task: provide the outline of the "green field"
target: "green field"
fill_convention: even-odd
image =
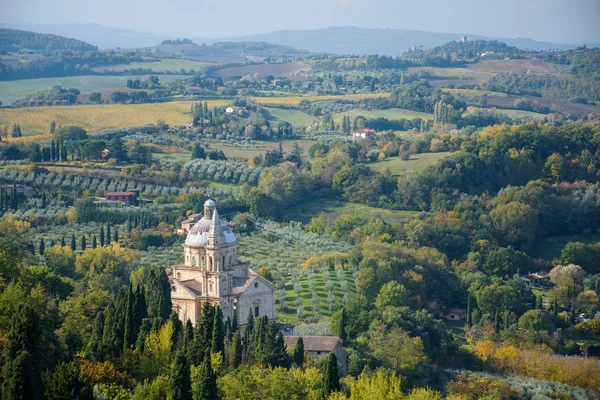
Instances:
[[[428,167],[434,164],[440,160],[450,156],[453,153],[447,152],[442,152],[438,153],[427,153],[413,154],[409,160],[403,160],[398,157],[395,157],[368,164],[370,168],[376,171],[382,171],[385,167],[389,169],[392,175],[415,174],[422,172]]]
[[[268,111],[271,116],[277,120],[285,121],[288,122],[294,126],[303,126],[311,124],[315,119],[315,118],[301,111],[292,109],[285,109],[270,107],[264,107],[264,109]]]
[[[335,199],[315,197],[302,202],[294,207],[293,213],[289,217],[291,220],[308,223],[313,216],[316,216],[322,212],[329,214],[331,219],[342,213],[353,210],[358,214],[366,217],[377,216],[381,217],[386,223],[400,223],[416,213],[412,211],[400,211],[377,208],[362,204],[352,203],[348,203]]]
[[[347,111],[333,114],[335,122],[338,124],[342,122],[342,116],[350,116],[351,119],[362,116],[368,119],[385,118],[391,120],[420,118],[426,120],[434,118],[432,114],[420,112],[397,108],[391,108],[393,109],[377,110],[372,110],[354,109]]]
[[[549,261],[560,257],[563,248],[570,242],[580,242],[588,244],[600,243],[600,234],[589,234],[587,235],[572,235],[544,238],[537,241],[536,242],[533,247],[528,253],[532,258],[536,259],[540,258]]]
[[[542,119],[547,117],[547,115],[539,113],[527,111],[517,110],[501,109],[497,109],[498,112],[504,114],[513,119],[518,118]]]
[[[101,76],[88,75],[84,76],[76,76],[57,78],[47,78],[7,81],[0,82],[0,101],[6,105],[12,104],[13,102],[37,91],[49,89],[55,86],[61,86],[65,88],[78,88],[82,93],[99,92],[125,88],[128,79],[139,79],[143,80],[148,79],[148,75],[116,76]],[[181,75],[160,75],[159,80],[163,82],[169,82],[182,77]]]
[[[120,72],[125,70],[138,69],[150,69],[156,72],[164,72],[168,71],[179,72],[182,68],[189,72],[192,69],[198,72],[204,67],[212,65],[217,65],[216,63],[212,63],[196,61],[176,59],[159,59],[161,60],[150,62],[135,62],[127,64],[121,64],[105,66],[94,68],[94,71],[99,72]]]

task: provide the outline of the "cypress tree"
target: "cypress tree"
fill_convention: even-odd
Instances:
[[[231,346],[229,351],[228,364],[231,369],[235,369],[241,364],[242,356],[242,346],[240,334],[239,329],[233,333],[231,341]]]
[[[44,255],[45,249],[45,243],[43,238],[40,239],[39,249],[39,253],[40,255]]]
[[[144,318],[142,321],[136,341],[136,348],[142,351],[144,350],[144,346],[147,335],[151,332],[152,326],[152,320],[149,318]]]
[[[111,233],[110,222],[107,222],[106,233],[106,243],[109,244],[111,243]]]
[[[283,335],[280,331],[276,336],[276,340],[275,340],[274,344],[273,365],[285,368],[290,368],[290,358],[287,352]],[[273,324],[272,327],[273,335],[276,331],[275,324]]]
[[[339,332],[339,336],[342,341],[345,341],[347,338],[347,313],[345,307],[343,307],[341,312],[340,325]]]
[[[54,239],[51,239],[50,242],[50,247],[54,247],[55,245]]]
[[[133,345],[138,336],[135,331],[135,327],[136,299],[136,295],[133,290],[131,283],[129,285],[126,303],[126,308],[124,324],[124,328],[123,345],[124,349],[126,349]]]
[[[209,357],[205,357],[205,361],[198,367],[198,376],[194,383],[193,390],[194,400],[214,399],[218,399],[217,382],[216,375],[211,365]]]
[[[323,376],[323,385],[322,383],[323,397],[326,399],[329,395],[331,393],[339,390],[339,376],[338,372],[337,357],[333,352],[328,355]]]
[[[63,235],[61,238],[61,247],[65,247],[66,246],[65,241],[65,239]]]
[[[42,203],[41,208],[45,209],[46,207],[47,198],[46,200],[46,194],[44,191],[42,194]]]
[[[169,380],[169,384],[167,396],[168,400],[192,400],[190,365],[184,353],[179,351],[172,365]],[[203,397],[206,399],[210,399],[213,397]]]
[[[190,319],[189,318],[186,322],[184,329],[183,336],[183,346],[187,354],[188,349],[191,345],[193,341],[193,337],[194,333],[192,324]]]
[[[42,400],[44,391],[41,376],[41,372],[45,358],[44,350],[40,343],[42,332],[40,319],[31,305],[21,304],[12,318],[6,344],[3,351],[5,357],[3,371],[2,400],[23,399]]]
[[[494,326],[495,328],[496,333],[499,333],[500,331],[500,324],[499,311],[496,311],[495,316]]]
[[[171,340],[172,346],[172,350],[178,350],[182,349],[183,345],[183,325],[176,312],[172,312],[169,319],[172,323],[173,328],[173,332]]]
[[[114,233],[114,243],[115,241],[118,245],[119,241],[118,228],[116,227],[115,226]]]
[[[219,306],[216,306],[215,308],[213,325],[211,349],[212,353],[220,353],[222,358],[224,354],[224,343],[223,320],[223,315],[221,310]]]
[[[76,241],[75,236],[73,233],[71,239],[71,244],[70,246],[73,251],[76,251]]]
[[[234,313],[233,318],[231,322],[231,332],[233,333],[237,331],[239,327],[238,328],[237,313]]]
[[[96,249],[97,247],[97,242],[95,234],[92,239],[92,249]]]
[[[299,337],[294,348],[293,353],[293,359],[297,366],[301,368],[303,364],[305,355],[304,352],[304,345],[302,337]]]
[[[150,271],[148,282],[149,282],[148,289],[148,315],[152,318],[161,318],[165,320],[168,319],[172,311],[171,294],[171,288],[168,277],[163,268],[158,268],[158,269]]]
[[[85,235],[82,235],[81,240],[80,247],[81,245],[81,250],[84,251],[86,250],[87,245]]]
[[[102,311],[99,311],[94,321],[92,335],[88,343],[86,351],[86,356],[92,360],[98,362],[103,361],[102,349],[102,345],[104,328],[104,315]]]
[[[11,205],[14,210],[16,210],[18,206],[17,189],[16,183],[13,184],[11,199]]]
[[[104,228],[105,227],[101,226],[100,231],[100,246],[104,246],[105,242],[105,239]]]
[[[472,325],[472,316],[471,301],[471,297],[469,293],[468,297],[467,306],[467,322],[466,320],[467,327],[471,327]]]

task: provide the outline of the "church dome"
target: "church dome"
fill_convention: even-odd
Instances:
[[[187,236],[185,243],[187,245],[206,245],[208,242],[208,236],[212,222],[211,215],[209,216],[205,214],[190,230]],[[236,238],[229,225],[220,219],[218,215],[215,215],[216,223],[220,224],[224,235],[226,244],[231,244],[236,243]],[[205,202],[205,207],[215,207],[216,205],[212,199],[210,199]]]

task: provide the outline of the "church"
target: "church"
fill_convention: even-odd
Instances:
[[[204,215],[188,232],[184,245],[184,263],[171,266],[167,271],[171,285],[171,296],[173,309],[184,324],[189,319],[194,326],[199,321],[203,303],[208,303],[219,306],[223,313],[224,319],[236,319],[240,327],[246,326],[249,312],[255,317],[266,316],[270,319],[275,318],[274,288],[270,281],[260,275],[247,264],[238,262],[238,242],[229,225],[220,219],[215,202],[209,198],[204,205]]]

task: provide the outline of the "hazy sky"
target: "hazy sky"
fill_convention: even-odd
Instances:
[[[44,24],[91,23],[146,32],[167,33],[171,35],[197,37],[226,37],[288,29],[311,29],[332,26],[355,26],[369,28],[413,29],[436,32],[467,33],[496,37],[524,37],[561,43],[600,42],[600,0],[350,0],[113,0],[0,0],[0,21],[7,23],[39,23]]]

